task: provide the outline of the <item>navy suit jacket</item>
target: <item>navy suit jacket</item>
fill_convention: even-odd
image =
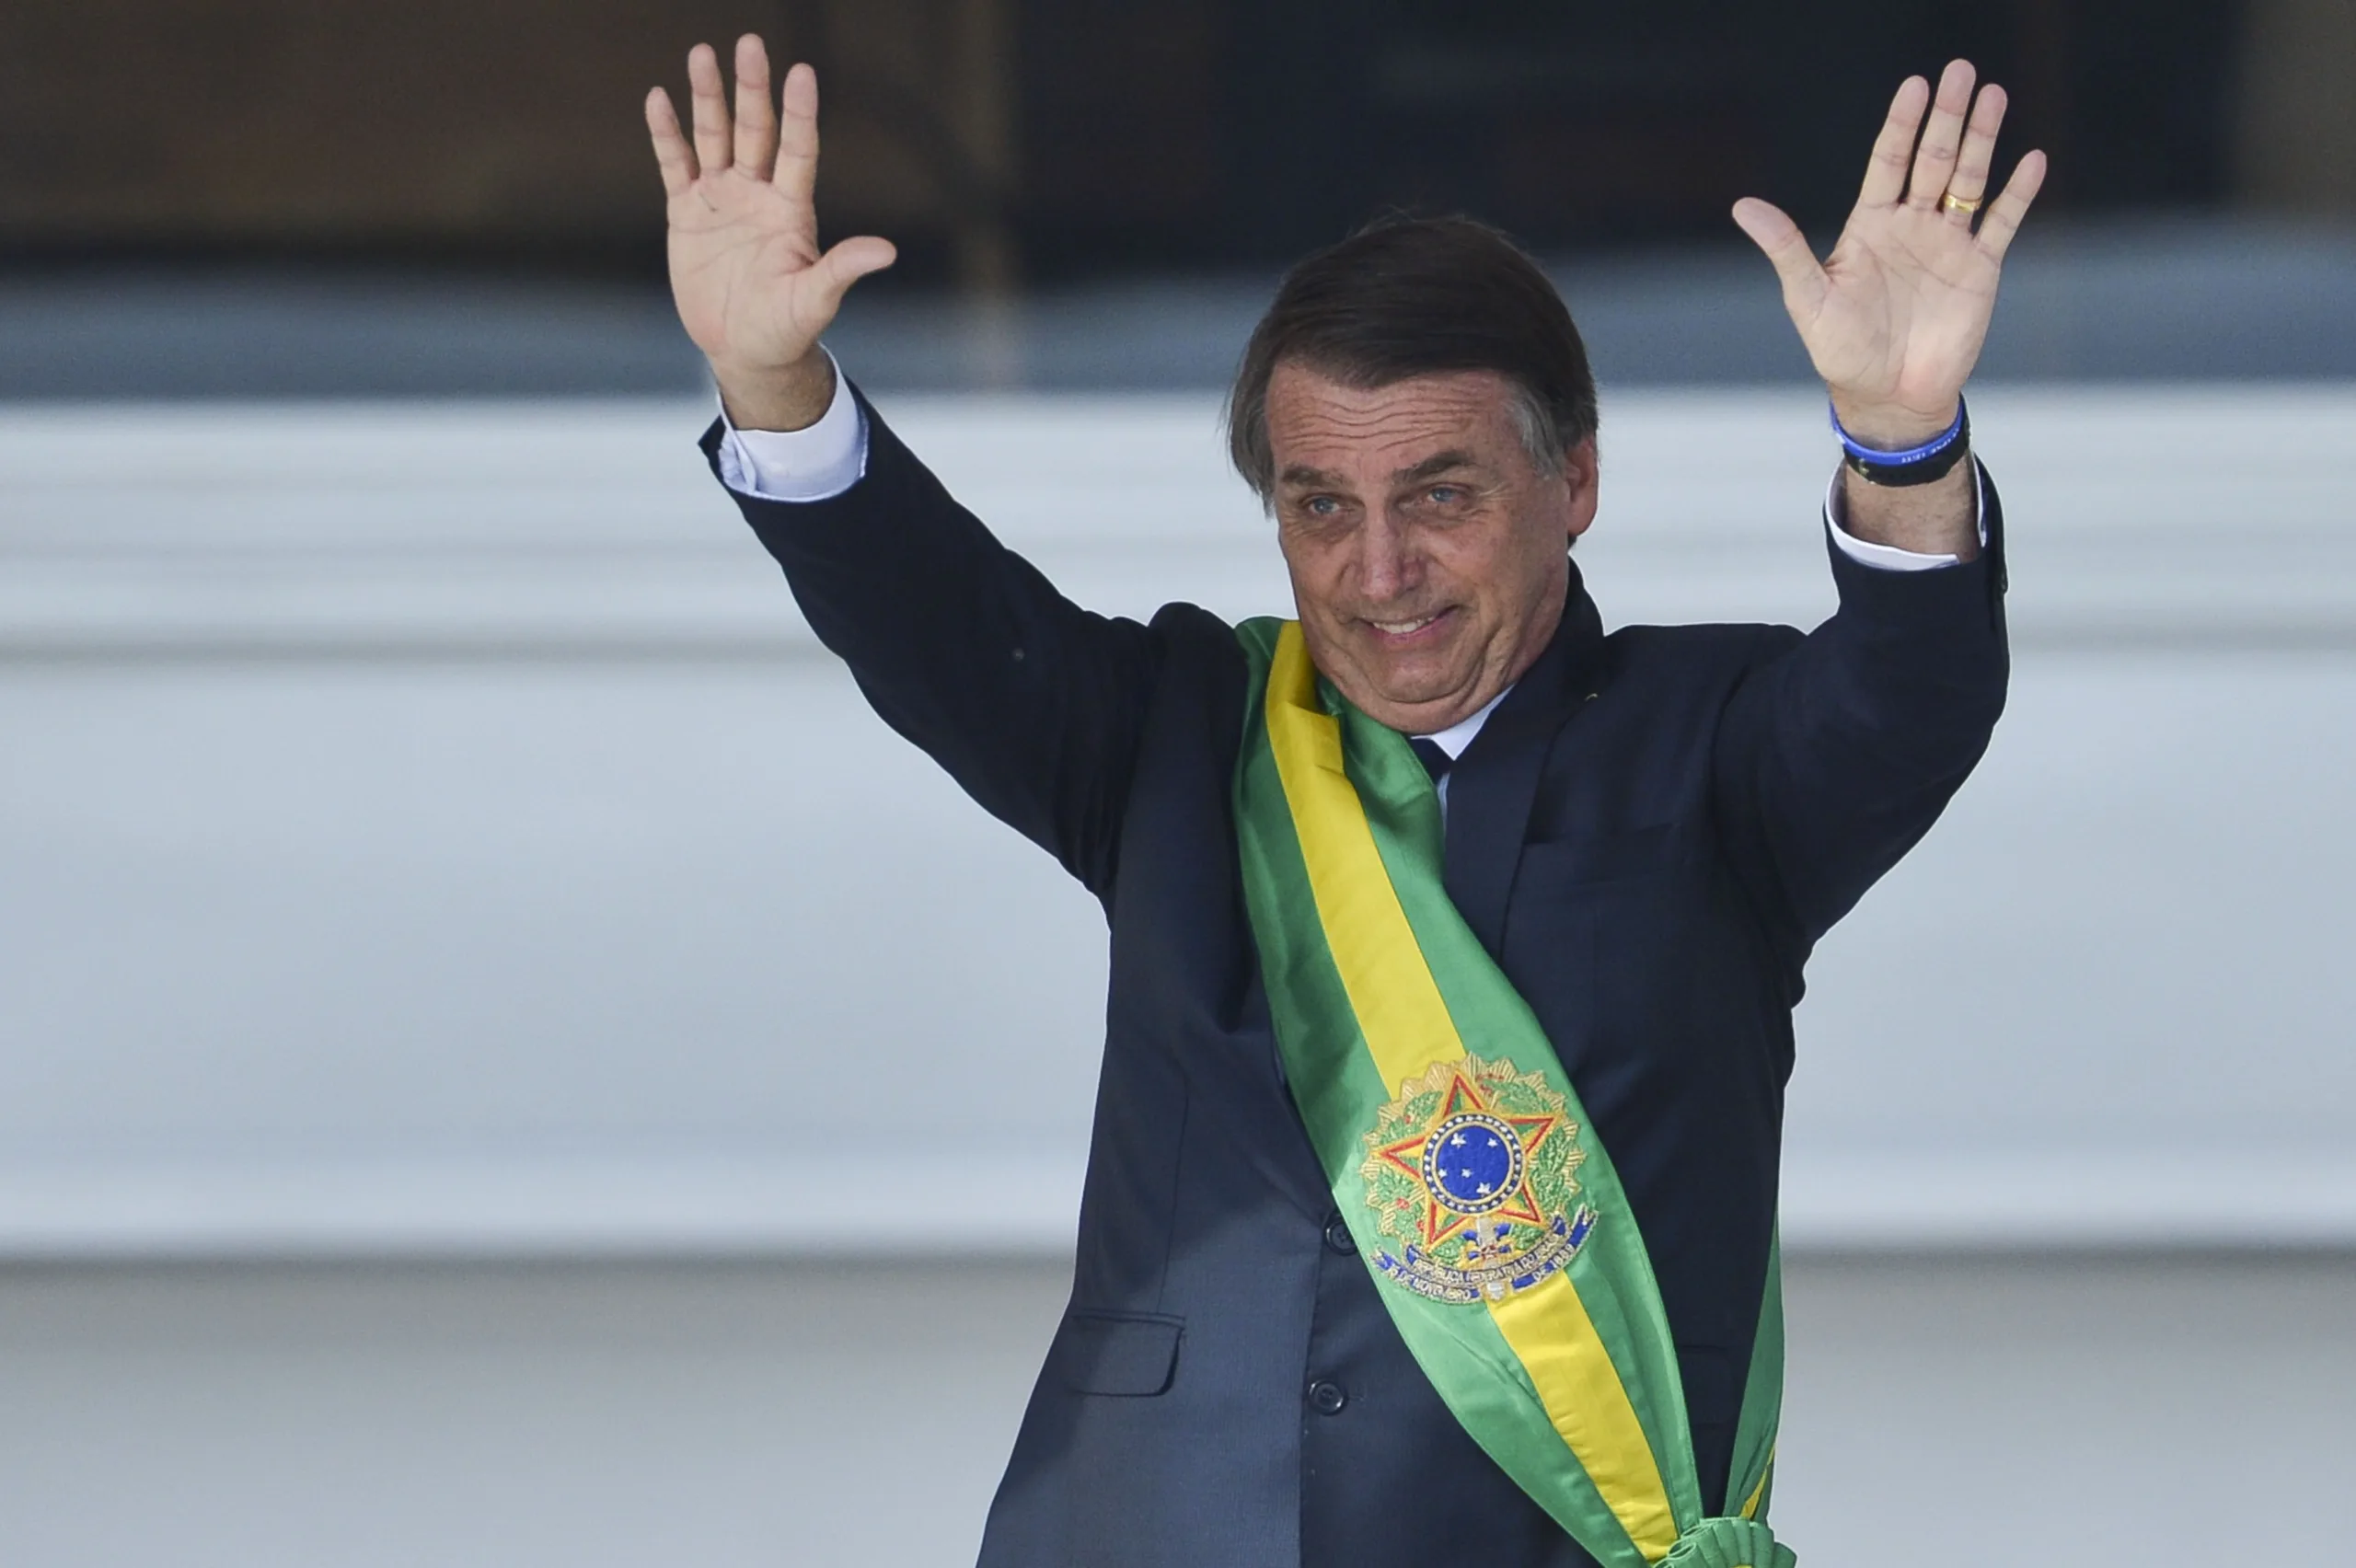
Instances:
[[[1468,1438],[1412,1360],[1357,1256],[1282,1079],[1240,887],[1230,801],[1247,677],[1230,627],[1197,606],[1169,605],[1145,625],[1080,609],[955,502],[870,408],[866,475],[837,499],[804,504],[737,498],[813,626],[885,721],[931,755],[985,808],[1050,852],[1103,902],[1112,931],[1106,1036],[1070,1296],[985,1528],[984,1568],[1429,1568],[1436,1562],[1573,1565],[1590,1562]],[[1542,1022],[1620,1175],[1650,1251],[1680,1363],[1706,1502],[1721,1504],[1776,1208],[1780,1121],[1804,963],[1815,940],[1926,831],[1984,749],[2007,685],[2000,520],[1987,490],[1992,547],[1971,563],[1916,573],[1877,571],[1831,551],[1841,608],[1811,635],[1775,626],[1631,627],[1607,635],[1576,575],[1560,632],[1487,721],[1451,773],[1444,875],[1453,901]]]

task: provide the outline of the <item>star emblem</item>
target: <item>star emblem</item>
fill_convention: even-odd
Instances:
[[[1415,1134],[1375,1146],[1371,1150],[1374,1163],[1393,1168],[1423,1184],[1436,1131],[1459,1115],[1473,1114],[1508,1129],[1520,1145],[1521,1159],[1513,1162],[1521,1171],[1520,1180],[1499,1205],[1485,1207],[1479,1216],[1461,1215],[1438,1201],[1422,1204],[1419,1241],[1425,1251],[1463,1232],[1477,1232],[1484,1224],[1518,1221],[1543,1228],[1550,1220],[1529,1187],[1529,1159],[1564,1126],[1562,1117],[1551,1114],[1514,1114],[1496,1108],[1480,1082],[1460,1066],[1450,1071],[1437,1110]],[[1449,1148],[1471,1147],[1464,1131],[1449,1134]],[[1495,1184],[1484,1181],[1476,1189],[1484,1198],[1496,1195]],[[1472,1164],[1458,1163],[1459,1173],[1468,1181],[1476,1173]],[[1484,1155],[1496,1149],[1496,1136],[1490,1133]]]

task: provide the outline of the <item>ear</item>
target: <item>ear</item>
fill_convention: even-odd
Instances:
[[[1598,449],[1591,434],[1565,451],[1561,478],[1567,493],[1567,537],[1574,540],[1585,533],[1593,522],[1598,508],[1600,473]]]

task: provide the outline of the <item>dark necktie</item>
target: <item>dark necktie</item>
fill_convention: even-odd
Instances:
[[[1454,759],[1435,741],[1426,737],[1410,737],[1411,746],[1429,775],[1436,788],[1450,770]]]

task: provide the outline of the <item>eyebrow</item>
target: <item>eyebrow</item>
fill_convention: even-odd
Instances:
[[[1405,469],[1397,472],[1392,477],[1396,483],[1412,483],[1435,477],[1451,469],[1472,466],[1474,461],[1471,454],[1460,449],[1449,449],[1437,454]]]
[[[1474,460],[1470,453],[1461,449],[1449,449],[1434,455],[1408,467],[1393,472],[1391,482],[1402,484],[1417,482],[1453,469],[1473,466]],[[1279,476],[1279,482],[1288,486],[1332,486],[1341,483],[1339,477],[1328,471],[1295,465],[1284,469]]]

